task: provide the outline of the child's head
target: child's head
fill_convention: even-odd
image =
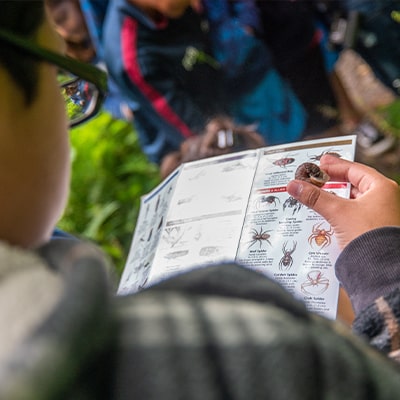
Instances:
[[[81,9],[79,0],[45,0],[46,7],[49,13],[51,20],[54,24],[56,30],[65,41],[66,45],[66,53],[70,56],[84,62],[90,62],[94,59],[96,54],[86,23],[84,16]]]
[[[29,38],[35,36],[40,25],[43,23],[44,17],[43,3],[40,1],[17,1],[13,2],[3,2],[0,14],[0,28],[11,31]],[[15,81],[23,90],[28,101],[34,96],[37,84],[37,66],[35,61],[27,58],[25,54],[21,54],[17,49],[0,42],[0,67],[5,68]]]
[[[69,148],[64,99],[61,94],[57,78],[57,67],[50,63],[34,57],[18,46],[0,39],[0,185],[2,189],[0,200],[0,240],[27,247],[37,246],[48,239],[66,203],[69,183]],[[31,40],[41,47],[60,53],[63,49],[63,44],[47,20],[42,1],[2,1],[0,16],[0,25],[1,29],[19,36],[24,41]]]

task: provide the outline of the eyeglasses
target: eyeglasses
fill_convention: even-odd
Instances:
[[[87,120],[97,114],[100,109],[107,91],[107,73],[89,64],[84,63],[41,47],[34,42],[0,29],[0,40],[19,48],[33,56],[53,64],[59,67],[58,78],[60,88],[66,104],[66,109],[71,128]]]

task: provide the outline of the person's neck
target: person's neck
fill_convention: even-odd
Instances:
[[[147,15],[157,24],[163,23],[167,18],[161,13],[158,11],[153,9],[148,11]]]
[[[153,7],[152,6],[144,5],[141,1],[129,0],[130,3],[134,5],[143,12],[147,16],[157,24],[165,20],[165,16]]]

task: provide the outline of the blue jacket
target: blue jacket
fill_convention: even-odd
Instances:
[[[151,161],[159,162],[165,154],[177,149],[183,140],[201,132],[208,120],[216,115],[228,114],[242,124],[258,123],[260,132],[270,144],[298,139],[304,127],[304,113],[296,98],[272,68],[266,66],[263,57],[252,59],[252,71],[244,81],[248,89],[246,93],[232,86],[232,79],[229,83],[225,73],[213,55],[208,20],[190,9],[179,19],[169,20],[162,18],[155,22],[144,15],[139,9],[123,0],[114,0],[109,7],[103,35],[106,62],[109,71],[125,96],[139,103],[140,107],[135,113],[135,120],[142,148]]]

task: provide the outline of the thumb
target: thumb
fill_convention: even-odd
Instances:
[[[338,208],[339,204],[343,199],[328,192],[310,183],[299,180],[291,180],[287,186],[287,192],[296,199],[306,206],[312,209],[321,215],[327,220],[330,221]]]

